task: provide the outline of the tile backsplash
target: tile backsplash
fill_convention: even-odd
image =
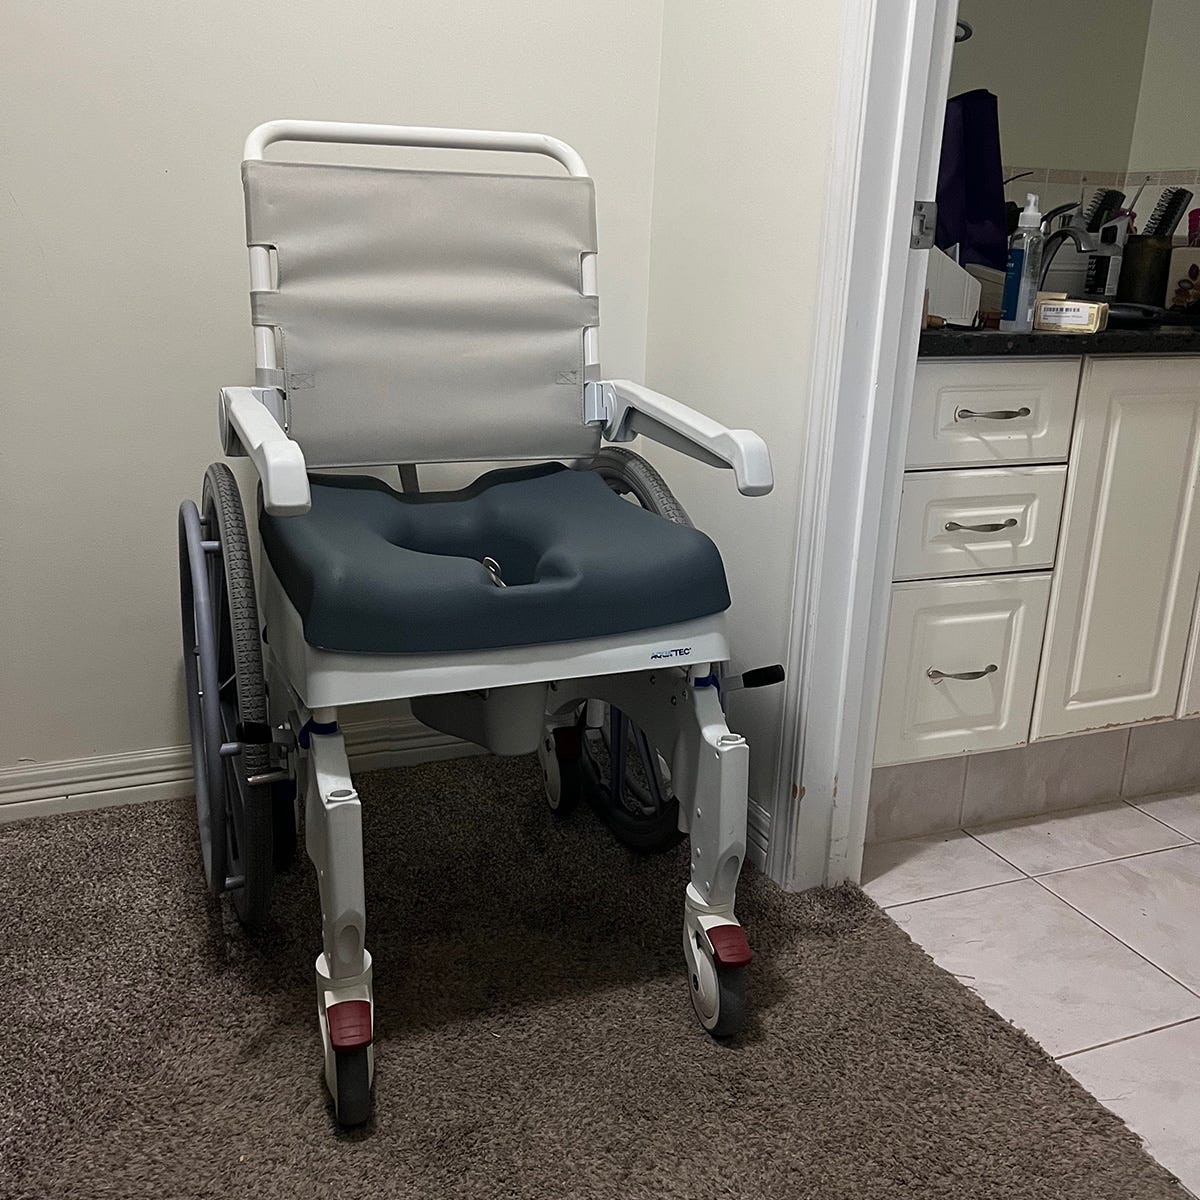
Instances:
[[[1104,187],[1120,187],[1130,201],[1144,183],[1135,209],[1143,221],[1150,215],[1166,187],[1185,186],[1197,194],[1192,206],[1200,205],[1200,167],[1157,168],[1144,170],[1099,171],[1004,165],[1002,169],[1004,178],[1012,181],[1005,186],[1005,198],[1023,206],[1026,194],[1031,191],[1039,195],[1041,211],[1046,212],[1060,205],[1080,200],[1082,194],[1085,204],[1095,190]],[[1186,223],[1177,232],[1177,238],[1186,235]],[[1012,179],[1015,174],[1023,178]]]
[[[1200,788],[1200,720],[1169,721],[1043,741],[1013,749],[877,768],[873,771],[866,841],[874,843],[943,832],[961,827],[1073,808],[1110,800]]]

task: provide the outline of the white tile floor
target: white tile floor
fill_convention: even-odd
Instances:
[[[993,1008],[1043,1045],[1068,1071],[1142,1137],[1149,1152],[1200,1196],[1200,847],[1200,794],[1182,794],[1120,802],[867,847],[862,886],[937,962],[973,988]]]

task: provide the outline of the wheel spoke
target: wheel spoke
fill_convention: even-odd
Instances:
[[[591,731],[592,742],[585,731],[582,749],[593,765],[597,781],[605,788],[611,804],[622,809],[636,819],[652,820],[664,811],[674,798],[666,781],[660,757],[644,732],[619,710],[610,707],[608,719],[598,729]]]
[[[647,735],[639,728],[635,728],[635,739],[649,787],[649,798],[654,812],[661,811],[667,802],[666,790],[660,775],[657,754],[650,745]]]
[[[628,723],[623,712],[614,706],[609,707],[609,787],[611,796],[616,800],[623,796],[627,766],[627,739]]]
[[[228,814],[232,817],[232,822],[227,825],[229,845],[229,874],[237,874],[241,864],[240,850],[244,835],[244,784],[243,773],[245,769],[243,756],[239,754],[224,760]],[[237,712],[233,705],[221,703],[221,717],[225,740],[236,741]]]

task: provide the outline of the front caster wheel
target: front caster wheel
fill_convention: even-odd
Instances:
[[[555,729],[544,729],[538,755],[542,772],[547,803],[555,817],[566,817],[577,808],[583,789],[581,731],[577,726]]]
[[[729,1038],[740,1032],[744,1026],[747,1009],[747,967],[732,968],[716,968],[714,972],[715,978],[710,984],[708,993],[702,1000],[701,985],[696,972],[692,975],[692,996],[693,1006],[703,1027],[715,1038]]]
[[[335,1113],[338,1124],[344,1127],[358,1126],[366,1123],[371,1113],[370,1063],[368,1046],[334,1052],[336,1085],[335,1097]]]
[[[742,928],[733,920],[702,918],[694,924],[690,910],[684,936],[684,949],[688,970],[692,1004],[702,1027],[715,1038],[730,1037],[742,1031],[747,1013],[747,971],[752,956]]]

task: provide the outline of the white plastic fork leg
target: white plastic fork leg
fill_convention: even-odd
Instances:
[[[317,870],[321,902],[323,953],[317,958],[316,971],[318,1010],[324,1051],[326,1080],[336,1098],[336,1066],[326,1014],[329,1007],[344,1000],[367,1000],[371,1005],[372,1031],[374,1023],[371,959],[364,946],[365,906],[360,801],[351,781],[343,736],[340,731],[329,733],[309,733],[306,809],[306,849]],[[336,710],[322,709],[313,712],[313,721],[323,724],[336,724]],[[369,1078],[373,1076],[373,1050],[368,1050]]]
[[[745,854],[749,753],[745,738],[728,730],[716,687],[690,685],[690,701],[689,710],[696,727],[693,756],[689,764],[692,786],[688,798],[688,830],[691,846],[691,887],[708,910],[732,912],[737,882]]]
[[[727,730],[716,687],[693,687],[693,709],[700,728],[700,748],[696,760],[688,824],[691,850],[690,882],[686,890],[682,939],[697,1015],[703,1027],[712,1032],[721,1016],[720,989],[712,932],[721,927],[739,927],[734,912],[736,886],[745,853],[749,748],[744,738]]]

